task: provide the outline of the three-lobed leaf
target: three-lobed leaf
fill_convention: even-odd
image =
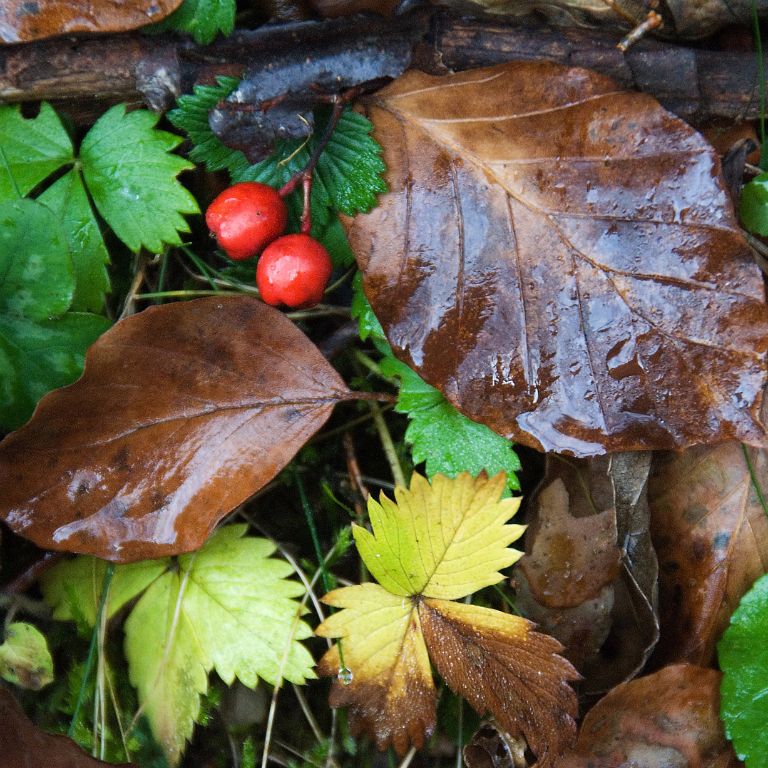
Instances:
[[[424,478],[414,474],[410,489],[397,488],[394,502],[382,495],[379,501],[368,499],[372,533],[356,525],[353,532],[361,557],[378,582],[334,590],[323,598],[328,605],[344,609],[326,619],[315,632],[321,636],[339,638],[340,643],[328,651],[317,665],[321,675],[335,676],[330,697],[331,706],[349,706],[352,732],[367,732],[382,749],[391,744],[402,755],[410,744],[421,747],[434,728],[436,695],[430,668],[430,659],[452,689],[463,695],[480,714],[492,713],[506,731],[524,736],[545,767],[574,739],[576,699],[567,681],[578,677],[569,663],[557,655],[559,642],[533,631],[530,621],[484,608],[452,602],[503,579],[499,571],[515,562],[521,554],[507,546],[522,534],[523,526],[506,524],[519,507],[519,499],[500,499],[505,483],[503,475],[473,479],[466,472],[453,479],[436,475],[431,486]]]
[[[330,415],[335,404],[351,396],[343,381],[308,338],[282,313],[250,297],[215,297],[151,308],[118,323],[89,349],[83,378],[70,387],[52,392],[40,403],[32,421],[0,443],[0,515],[14,530],[47,548],[78,552],[124,562],[187,552],[200,547],[217,522],[274,477]]]
[[[157,31],[174,30],[189,33],[196,42],[202,45],[211,44],[219,34],[228,35],[232,33],[234,26],[236,6],[235,0],[183,0],[180,6],[169,16],[161,22],[152,28]]]
[[[350,222],[350,239],[364,275],[365,291],[394,351],[463,413],[502,435],[537,448],[586,456],[615,451],[672,448],[733,438],[758,444],[766,435],[756,416],[767,372],[768,318],[761,277],[735,219],[714,150],[694,131],[646,95],[626,92],[610,79],[588,71],[542,62],[519,62],[436,78],[413,70],[367,100],[367,113],[384,148],[390,191],[375,210]]]

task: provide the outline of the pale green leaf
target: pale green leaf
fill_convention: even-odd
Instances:
[[[52,682],[54,678],[52,657],[48,649],[46,638],[32,625],[25,623],[12,623],[6,628],[4,641],[0,647],[0,677],[16,685],[33,690],[38,690]]]
[[[82,143],[80,155],[86,185],[100,214],[123,242],[134,252],[143,247],[155,253],[161,252],[165,244],[180,245],[179,232],[189,232],[189,226],[182,215],[200,212],[195,199],[175,178],[180,172],[193,167],[188,161],[170,153],[181,141],[179,136],[154,128],[160,116],[146,110],[137,110],[127,113],[124,105],[117,105],[104,114],[91,129]]]
[[[768,574],[758,580],[742,599],[738,607],[731,617],[730,625],[718,644],[718,658],[723,677],[721,688],[721,717],[725,726],[726,734],[733,743],[737,756],[746,762],[747,768],[764,768],[768,754],[768,696],[768,643]]]
[[[0,106],[0,201],[26,194],[32,190],[42,181],[64,165],[73,161],[73,149],[71,141],[60,120],[51,106],[44,102],[37,117],[28,119],[22,117],[20,106]]]
[[[507,546],[522,535],[525,526],[505,524],[519,508],[520,499],[499,499],[506,482],[503,473],[491,478],[481,477],[474,479],[466,472],[453,479],[437,474],[431,483],[414,473],[409,489],[396,487],[394,503],[382,493],[379,502],[369,497],[368,512],[373,533],[354,525],[354,536],[361,557],[376,580],[386,589],[396,595],[420,595],[444,599],[457,599],[502,580],[499,570],[512,565],[522,554]]]
[[[230,684],[236,677],[247,686],[255,686],[260,677],[273,685],[283,678],[300,685],[314,676],[312,657],[298,641],[311,635],[311,629],[299,618],[301,608],[295,599],[304,593],[300,583],[286,579],[293,571],[287,563],[269,557],[276,549],[270,541],[243,536],[247,527],[237,525],[220,529],[199,552],[179,557],[177,571],[169,571],[148,588],[126,622],[126,652],[131,680],[138,690],[140,702],[171,763],[177,762],[200,711],[199,697],[207,691],[207,673],[214,668],[223,680]]]
[[[745,228],[751,232],[764,236],[768,236],[768,173],[763,173],[754,178],[743,187],[740,198],[740,217]]]
[[[73,169],[57,181],[37,199],[55,213],[61,224],[68,242],[74,268],[75,290],[71,310],[101,312],[104,307],[105,294],[110,291],[109,277],[106,268],[109,258],[99,226],[87,196],[79,172]]]
[[[107,562],[90,556],[80,556],[59,563],[41,576],[40,583],[45,601],[53,610],[54,618],[60,620],[82,620],[90,628],[95,624]],[[168,569],[169,560],[149,560],[115,566],[105,605],[106,616],[110,618],[130,601],[139,595]]]

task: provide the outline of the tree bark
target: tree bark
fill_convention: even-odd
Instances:
[[[617,35],[598,30],[553,27],[527,22],[464,18],[438,9],[395,24],[348,19],[259,28],[252,32],[239,32],[206,48],[173,36],[115,35],[86,39],[69,38],[0,47],[0,102],[85,99],[97,98],[103,101],[133,101],[140,99],[154,109],[167,109],[181,93],[188,92],[197,82],[212,82],[216,74],[254,74],[290,51],[298,58],[323,56],[325,35],[347,34],[353,41],[363,28],[367,34],[381,34],[384,46],[390,27],[408,28],[415,50],[415,65],[435,72],[489,65],[516,60],[542,59],[589,68],[613,77],[625,86],[653,94],[666,108],[698,126],[720,117],[733,121],[756,118],[759,112],[757,59],[753,53],[704,50],[653,40],[643,40],[625,54],[616,49]]]

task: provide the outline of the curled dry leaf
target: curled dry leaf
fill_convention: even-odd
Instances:
[[[47,734],[37,728],[26,716],[21,707],[9,691],[0,684],[0,760],[4,768],[93,768],[105,767],[111,765],[95,759],[83,752],[74,742],[63,736]],[[130,768],[127,763],[123,768]]]
[[[558,768],[613,768],[630,765],[634,768],[694,768],[735,768],[740,765],[725,737],[719,718],[719,689],[721,674],[714,670],[682,664],[667,667],[651,675],[617,686],[595,705],[583,720],[576,747],[558,764]]]
[[[382,495],[379,503],[369,498],[369,512],[373,533],[354,525],[354,533],[360,556],[380,584],[364,584],[332,591],[322,599],[328,604],[343,610],[327,618],[316,631],[320,636],[340,638],[344,659],[337,643],[323,656],[317,668],[320,675],[334,676],[330,699],[332,706],[349,706],[352,733],[368,733],[382,750],[391,744],[403,755],[411,744],[419,748],[434,729],[436,695],[430,667],[431,660],[450,688],[465,697],[479,714],[491,713],[505,732],[524,739],[537,756],[540,766],[549,766],[573,740],[577,702],[568,682],[579,677],[571,665],[557,653],[562,648],[555,639],[534,631],[531,623],[517,616],[454,601],[503,578],[498,571],[512,564],[521,554],[507,546],[522,534],[522,526],[505,524],[518,508],[520,499],[498,499],[506,483],[502,473],[490,479],[462,474],[453,480],[436,474],[432,486],[415,474],[410,489],[395,488],[395,503]]]
[[[655,456],[649,487],[649,501],[652,513],[652,534],[660,565],[660,606],[661,638],[655,657],[660,663],[685,661],[706,666],[713,661],[716,644],[741,598],[750,587],[768,568],[768,521],[754,484],[750,467],[763,492],[768,488],[768,457],[763,450],[746,449],[734,441],[717,446],[692,448],[682,453],[666,453]]]
[[[198,549],[219,520],[275,476],[329,416],[335,403],[351,396],[343,381],[311,342],[280,312],[247,297],[210,298],[152,308],[118,323],[88,350],[84,376],[74,384],[45,396],[29,423],[0,443],[0,516],[17,532],[45,548],[85,553],[120,562],[156,558]]]
[[[350,222],[350,237],[364,276],[364,289],[394,351],[467,416],[512,439],[540,449],[584,456],[629,450],[673,448],[734,438],[758,444],[766,435],[757,419],[768,345],[768,318],[761,276],[741,235],[719,173],[719,160],[701,136],[646,95],[621,91],[611,79],[586,71],[548,63],[521,62],[437,78],[413,71],[369,99],[368,112],[385,153],[390,189],[377,209]]]
[[[602,692],[638,673],[660,637],[657,614],[657,563],[650,539],[646,490],[651,454],[640,452],[583,460],[548,457],[545,476],[531,498],[532,521],[527,541],[527,551],[515,576],[519,608],[565,645],[566,655],[585,677],[581,690],[588,693]]]
[[[119,3],[112,0],[91,0],[86,4],[79,0],[37,0],[31,3],[24,0],[4,0],[0,5],[0,43],[11,43],[26,42],[59,35],[69,35],[79,33],[102,33],[126,31],[157,22],[166,17],[181,4],[181,0],[125,0]]]

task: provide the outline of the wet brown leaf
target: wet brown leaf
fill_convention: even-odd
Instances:
[[[578,679],[572,666],[558,654],[562,646],[553,638],[532,630],[532,625],[518,617],[455,602],[426,598],[419,604],[419,617],[430,658],[451,689],[465,698],[480,715],[492,713],[500,727],[514,739],[523,737],[537,758],[537,767],[546,768],[573,742],[578,703],[567,681]]]
[[[0,5],[0,43],[10,43],[27,42],[59,35],[69,35],[79,33],[103,33],[127,31],[162,20],[181,4],[181,0],[94,0],[47,0],[4,0]]]
[[[625,450],[674,448],[735,438],[756,444],[766,436],[756,417],[765,376],[768,322],[761,277],[737,225],[720,176],[717,156],[700,136],[645,95],[620,91],[612,80],[590,72],[547,63],[522,62],[437,78],[412,71],[369,100],[368,111],[385,154],[391,191],[370,215],[356,217],[350,224],[350,237],[364,275],[364,288],[396,354],[440,390],[460,411],[503,435],[536,448],[584,456]]]
[[[525,768],[529,763],[525,758],[525,744],[513,738],[492,721],[481,724],[463,751],[464,765],[468,768]]]
[[[747,455],[761,489],[768,489],[768,458],[765,451],[751,449],[746,452],[741,444],[730,442],[714,447],[697,447],[681,453],[658,454],[654,459],[649,490],[649,501],[652,513],[652,533],[660,564],[660,604],[661,638],[655,657],[660,663],[685,661],[706,666],[714,660],[715,645],[740,599],[758,577],[768,570],[768,520],[752,481]]]
[[[648,530],[650,514],[645,496],[650,463],[650,453],[636,452],[584,460],[548,457],[544,479],[531,497],[531,523],[526,540],[526,553],[515,576],[518,604],[523,613],[563,643],[566,655],[586,678],[581,687],[584,693],[600,693],[634,676],[645,663],[659,636],[656,599],[658,569]]]
[[[96,768],[110,765],[90,757],[73,742],[66,737],[47,734],[35,727],[26,716],[13,695],[0,684],[0,758],[3,768],[83,768]],[[123,768],[130,768],[127,763]]]
[[[719,719],[719,687],[721,675],[718,671],[682,664],[667,667],[653,674],[618,686],[605,696],[587,715],[582,723],[576,748],[558,763],[558,768],[613,768],[630,765],[634,768],[735,768],[740,765],[725,737]]]
[[[193,550],[201,546],[216,523],[276,475],[329,416],[335,403],[351,395],[341,379],[310,341],[281,312],[247,297],[212,298],[151,308],[115,325],[88,350],[84,376],[74,384],[45,396],[29,423],[0,443],[0,516],[11,528],[42,547],[91,554],[118,562],[154,558]]]

